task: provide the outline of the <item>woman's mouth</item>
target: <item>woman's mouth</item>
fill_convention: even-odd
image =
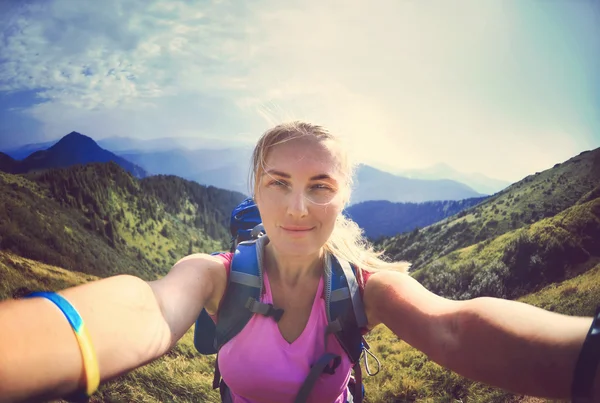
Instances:
[[[282,226],[281,228],[287,232],[296,233],[304,233],[309,231],[313,229],[315,227],[297,226]]]

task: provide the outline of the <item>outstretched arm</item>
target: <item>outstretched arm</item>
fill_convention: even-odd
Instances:
[[[195,255],[179,261],[164,278],[150,283],[129,275],[115,276],[64,290],[60,292],[79,312],[91,336],[98,360],[101,381],[109,380],[149,362],[166,353],[191,326],[205,304],[213,305],[212,290],[224,288],[225,281],[217,288],[213,280],[225,276],[222,262],[205,255]],[[62,312],[50,301],[40,298],[9,300],[0,303],[0,402],[28,401],[61,397],[85,386],[85,376],[81,354],[74,333]]]
[[[377,272],[370,277],[365,290],[365,306],[370,327],[383,323],[402,339],[429,356],[433,361],[470,379],[501,388],[511,392],[536,396],[561,399],[570,397],[575,364],[593,318],[567,316],[554,313],[519,302],[486,297],[465,301],[452,301],[431,293],[413,278],[405,274],[393,272]],[[595,395],[600,397],[600,371],[595,378]]]
[[[56,398],[85,387],[85,379],[82,358],[74,333],[62,312],[50,301],[40,298],[0,302],[0,402],[8,402]],[[97,355],[101,379],[106,380],[145,363],[159,356],[166,351],[168,333],[157,302],[151,289],[146,282],[134,276],[120,275],[74,287],[60,292],[79,312],[90,334]]]
[[[569,316],[555,313],[520,302],[487,297],[465,301],[459,314],[458,331],[458,344],[446,354],[446,366],[468,378],[487,383],[518,393],[550,398],[567,399],[571,397],[571,388],[575,366],[584,341],[592,322],[592,318]],[[594,384],[596,401],[600,401],[600,373],[597,373]]]

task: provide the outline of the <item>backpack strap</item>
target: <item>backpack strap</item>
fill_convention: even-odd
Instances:
[[[329,323],[327,330],[335,335],[340,344],[350,358],[352,363],[358,362],[363,350],[361,329],[366,327],[367,320],[358,284],[353,267],[346,261],[335,257],[329,254],[325,273],[327,286],[325,298],[326,308]]]
[[[331,361],[336,361],[341,360],[341,357],[335,354],[331,353],[325,353],[311,368],[311,370],[302,385],[300,389],[295,398],[294,403],[303,403],[307,402],[309,396],[317,380],[323,372],[327,372],[327,368],[328,368]]]
[[[327,341],[329,334],[333,333],[352,362],[356,378],[353,401],[357,403],[361,403],[363,399],[362,373],[359,360],[366,347],[360,330],[368,324],[355,272],[349,262],[336,258],[331,254],[327,254],[324,274],[325,278],[325,299],[328,324],[325,334],[325,347],[327,351]],[[305,402],[319,377],[324,373],[333,374],[342,361],[340,356],[326,352],[312,367],[308,375],[296,396],[295,403]]]
[[[272,317],[275,321],[279,321],[284,311],[276,308],[271,304],[266,304],[259,301],[263,291],[263,280],[262,269],[264,245],[268,242],[268,237],[264,235],[256,239],[240,242],[237,246],[231,263],[229,281],[221,302],[215,333],[214,348],[217,351],[240,332],[247,324],[254,314],[259,314]],[[223,397],[230,393],[222,380],[218,364],[218,353],[215,362],[215,369],[213,381],[213,388],[220,388]]]
[[[268,238],[264,236],[257,239],[240,242],[235,250],[231,265],[229,282],[219,308],[219,316],[216,326],[215,347],[217,351],[243,329],[255,313],[277,315],[271,310],[267,309],[259,302],[263,289],[262,263],[263,257],[263,247]]]

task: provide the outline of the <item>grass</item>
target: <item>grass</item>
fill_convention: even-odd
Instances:
[[[567,315],[580,316],[592,316],[597,306],[600,306],[600,259],[595,258],[584,265],[591,268],[582,274],[570,279],[557,284],[548,285],[539,292],[527,295],[518,300],[550,311]]]
[[[547,218],[501,235],[451,252],[436,261],[411,273],[430,290],[444,296],[455,299],[466,299],[484,295],[515,298],[541,288],[547,284],[567,279],[585,271],[587,266],[583,263],[600,257],[600,197],[581,204],[577,204],[552,217]],[[490,283],[496,277],[497,294],[490,294]],[[506,268],[504,275],[490,272],[490,267],[498,271],[499,266]],[[487,282],[487,286],[481,285]]]

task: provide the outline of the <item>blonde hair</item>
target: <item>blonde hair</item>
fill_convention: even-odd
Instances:
[[[348,204],[353,183],[355,166],[351,161],[340,139],[325,128],[321,126],[301,121],[292,121],[275,126],[264,133],[256,145],[252,156],[249,182],[255,196],[258,184],[257,180],[262,174],[269,151],[275,146],[294,139],[311,137],[337,145],[339,168],[344,177],[343,189],[344,193],[344,207]],[[362,282],[364,269],[371,272],[385,269],[403,272],[407,272],[410,264],[406,262],[388,262],[382,259],[383,252],[376,252],[364,236],[361,228],[353,221],[340,213],[337,217],[332,233],[323,247],[326,251],[353,264],[357,267],[357,275]]]

